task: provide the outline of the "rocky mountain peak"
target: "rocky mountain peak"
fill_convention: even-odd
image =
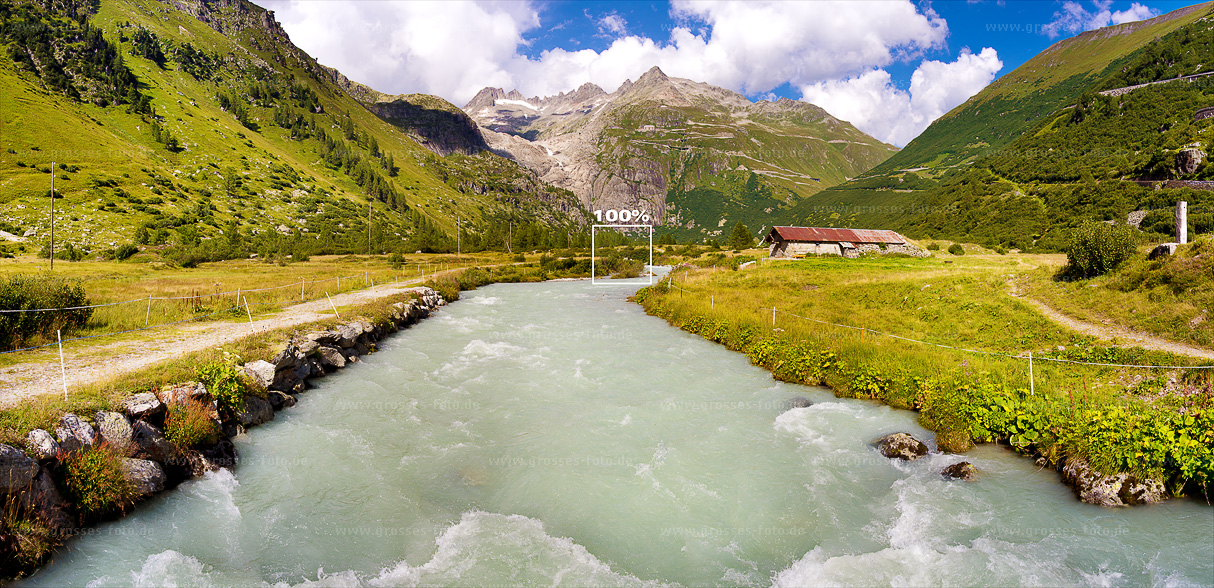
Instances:
[[[486,87],[480,91],[465,105],[464,110],[468,112],[476,112],[484,108],[492,107],[496,100],[505,98],[506,94],[503,89]]]
[[[512,89],[505,97],[506,99],[522,101],[526,101],[526,97],[520,93],[517,89]]]
[[[651,68],[637,80],[636,85],[645,85],[661,83],[669,81],[669,77],[656,65]]]

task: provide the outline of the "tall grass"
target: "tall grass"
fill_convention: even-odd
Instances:
[[[0,310],[23,310],[50,309],[89,306],[89,299],[79,282],[49,275],[15,275],[0,279]],[[36,344],[47,339],[54,340],[57,330],[72,332],[84,326],[93,314],[93,309],[82,308],[74,310],[0,313],[0,349],[6,350],[29,344]]]

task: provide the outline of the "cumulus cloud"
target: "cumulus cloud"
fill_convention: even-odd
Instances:
[[[603,50],[554,48],[535,56],[524,55],[527,34],[542,26],[539,9],[529,1],[509,2],[438,1],[318,2],[307,0],[257,0],[275,12],[296,45],[353,79],[389,93],[418,92],[437,94],[461,106],[484,86],[518,89],[526,95],[549,95],[575,88],[588,81],[610,91],[656,65],[670,75],[702,81],[752,95],[762,95],[786,84],[799,88],[831,88],[837,93],[861,83],[875,84],[888,96],[896,88],[875,78],[890,63],[917,59],[926,52],[943,48],[948,37],[948,24],[927,6],[904,0],[883,2],[736,0],[673,0],[670,11],[675,23],[667,40],[628,34],[628,23],[616,12],[592,19],[600,31],[614,40]],[[942,80],[918,93],[944,92],[948,81]],[[906,133],[882,131],[882,137],[903,137]],[[935,61],[919,66],[925,77]],[[955,86],[968,88],[967,82],[954,82]],[[913,87],[906,102],[917,94]],[[916,110],[928,114],[926,105]]]
[[[837,117],[850,122],[863,131],[881,140],[901,147],[918,135],[937,118],[962,103],[986,86],[1003,66],[995,49],[988,47],[976,55],[966,49],[951,63],[931,60],[923,61],[912,75],[909,90],[902,90],[893,84],[889,73],[881,69],[874,69],[843,80],[821,82],[801,87],[802,99],[818,105]]]
[[[1127,10],[1111,11],[1113,0],[1094,0],[1090,11],[1078,2],[1069,0],[1063,3],[1061,10],[1054,14],[1054,20],[1044,26],[1042,31],[1050,37],[1055,38],[1064,33],[1073,34],[1106,26],[1142,20],[1159,16],[1159,12],[1135,1]]]

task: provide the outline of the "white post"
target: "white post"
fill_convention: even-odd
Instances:
[[[244,299],[244,304],[250,323],[251,331],[256,332],[255,329],[252,317],[251,316],[251,311],[246,299]]]
[[[304,299],[305,295],[305,286],[306,280],[305,278],[301,278],[301,301]]]
[[[54,186],[55,162],[52,160],[51,169],[50,220],[50,268],[53,272],[54,252],[54,212],[55,190]]]
[[[1028,353],[1029,364],[1030,380],[1030,395],[1035,395],[1035,389],[1033,369],[1033,365],[1032,354],[1030,350]]]
[[[145,328],[150,324],[150,311],[152,303],[152,296],[149,296],[148,302],[147,311],[145,315]]]
[[[715,296],[710,296],[710,310],[715,308]]]
[[[772,325],[774,329],[776,322],[776,309],[773,305],[772,312]]]
[[[58,346],[61,364],[61,376],[65,402],[68,402],[68,393],[64,358],[62,349],[61,330],[57,330],[57,334]]]
[[[340,321],[340,316],[332,300],[327,291],[326,292],[326,296],[330,303],[333,310],[334,310],[336,316]]]

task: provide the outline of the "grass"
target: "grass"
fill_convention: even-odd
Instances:
[[[1116,324],[1168,339],[1214,349],[1214,269],[1214,237],[1206,237],[1180,249],[1175,256],[1151,262],[1143,258],[1131,260],[1111,274],[1094,278],[1069,281],[1057,279],[1058,266],[1046,265],[1023,276],[1020,284],[1025,293],[1072,317],[1098,324]]]
[[[1056,461],[1078,454],[1106,471],[1130,471],[1164,477],[1174,491],[1205,492],[1201,487],[1214,477],[1214,450],[1189,447],[1191,439],[1214,443],[1210,378],[1204,371],[1178,372],[1086,366],[1040,361],[1047,358],[1130,364],[1195,365],[1189,358],[1139,349],[1109,348],[1086,336],[1068,333],[1007,292],[1008,279],[1042,262],[1035,256],[1013,254],[936,258],[869,257],[853,260],[826,258],[761,263],[757,268],[735,271],[680,269],[673,274],[674,289],[664,285],[641,290],[636,297],[650,313],[743,353],[784,380],[831,386],[837,395],[881,400],[895,407],[919,410],[922,423],[938,433],[938,446],[947,451],[964,451],[974,442],[1001,441]],[[940,348],[934,344],[1018,356],[1031,352],[1037,358],[1031,383],[1026,359]],[[1121,435],[1104,435],[1102,427],[1117,421]],[[882,336],[874,331],[924,341],[929,345]]]

